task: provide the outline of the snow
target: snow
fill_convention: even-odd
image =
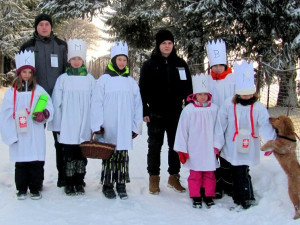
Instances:
[[[43,196],[42,200],[32,200],[28,198],[24,200],[17,200],[14,179],[14,163],[9,161],[8,148],[0,139],[0,157],[2,162],[0,166],[0,224],[15,225],[34,225],[38,224],[81,225],[101,224],[106,225],[125,224],[136,225],[162,225],[166,224],[179,225],[191,224],[212,225],[220,224],[225,225],[237,224],[250,225],[256,224],[265,225],[290,225],[299,224],[299,220],[293,220],[294,210],[288,195],[286,176],[273,155],[269,157],[262,156],[261,164],[255,167],[250,168],[256,198],[259,204],[247,210],[229,210],[233,203],[231,198],[227,196],[220,200],[215,200],[216,205],[209,209],[204,206],[202,209],[194,209],[187,193],[178,193],[167,187],[168,174],[167,169],[167,148],[166,139],[162,151],[161,180],[160,185],[161,193],[157,195],[148,194],[148,175],[146,170],[147,144],[147,130],[144,124],[143,134],[134,139],[134,148],[130,153],[130,171],[131,183],[127,184],[128,200],[115,199],[111,200],[105,198],[101,191],[101,185],[99,184],[101,167],[101,160],[93,159],[88,160],[86,179],[86,194],[82,196],[66,196],[61,188],[56,188],[57,174],[55,163],[55,153],[52,133],[47,131],[47,151]],[[181,169],[181,181],[186,188],[189,171],[185,168]],[[0,104],[4,94],[6,88],[0,88]]]

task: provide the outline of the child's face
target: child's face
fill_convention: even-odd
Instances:
[[[31,69],[23,69],[20,73],[20,75],[23,81],[27,81],[31,78],[33,73]]]
[[[83,59],[82,61],[81,57],[74,57],[70,59],[70,63],[73,68],[78,68],[82,66],[83,64]]]
[[[170,55],[173,49],[174,44],[173,43],[173,42],[169,40],[165,40],[167,41],[162,42],[159,46],[160,51],[162,56],[167,57]]]
[[[117,56],[116,60],[116,64],[120,70],[123,70],[127,65],[127,57],[122,55],[121,56]]]
[[[196,100],[200,103],[202,104],[208,101],[208,94],[206,93],[197,93],[196,96]]]
[[[254,95],[252,94],[248,95],[240,95],[240,98],[244,100],[248,100],[252,98]]]
[[[216,64],[218,65],[211,66],[213,67],[211,68],[214,73],[223,73],[225,70],[225,66],[220,64]]]
[[[40,36],[45,37],[49,37],[51,33],[52,27],[51,29],[51,25],[47,20],[43,20],[39,22],[36,29],[37,29],[37,32]]]

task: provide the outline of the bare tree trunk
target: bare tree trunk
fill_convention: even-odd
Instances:
[[[295,82],[296,75],[296,71],[294,70],[292,71],[285,72],[280,74],[279,87],[279,91],[277,101],[277,106],[297,107],[298,105],[297,95],[296,88],[296,80]]]

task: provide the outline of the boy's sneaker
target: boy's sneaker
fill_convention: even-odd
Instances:
[[[76,193],[74,187],[75,186],[70,185],[66,185],[65,187],[65,191],[66,195],[71,196],[76,195]]]
[[[77,185],[75,186],[76,192],[78,195],[84,195],[85,191],[83,185]]]
[[[112,186],[103,185],[102,191],[105,197],[109,199],[114,199],[116,198],[116,194]]]
[[[209,208],[214,205],[215,205],[215,204],[212,197],[205,197],[204,195],[203,200],[207,206]]]
[[[38,200],[42,198],[41,192],[37,191],[32,192],[30,194],[30,198],[33,200]]]
[[[191,198],[193,199],[193,208],[202,208],[202,198],[200,197],[195,197]]]
[[[17,195],[17,199],[20,200],[25,200],[27,197],[27,191],[18,191]]]
[[[126,185],[124,184],[117,184],[116,189],[118,194],[120,198],[120,199],[124,200],[128,198],[128,196],[126,190]]]

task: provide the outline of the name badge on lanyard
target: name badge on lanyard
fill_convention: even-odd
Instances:
[[[180,77],[180,80],[187,80],[185,69],[184,67],[177,67]]]
[[[56,54],[51,54],[51,67],[53,67],[57,68],[58,66],[58,55]]]

